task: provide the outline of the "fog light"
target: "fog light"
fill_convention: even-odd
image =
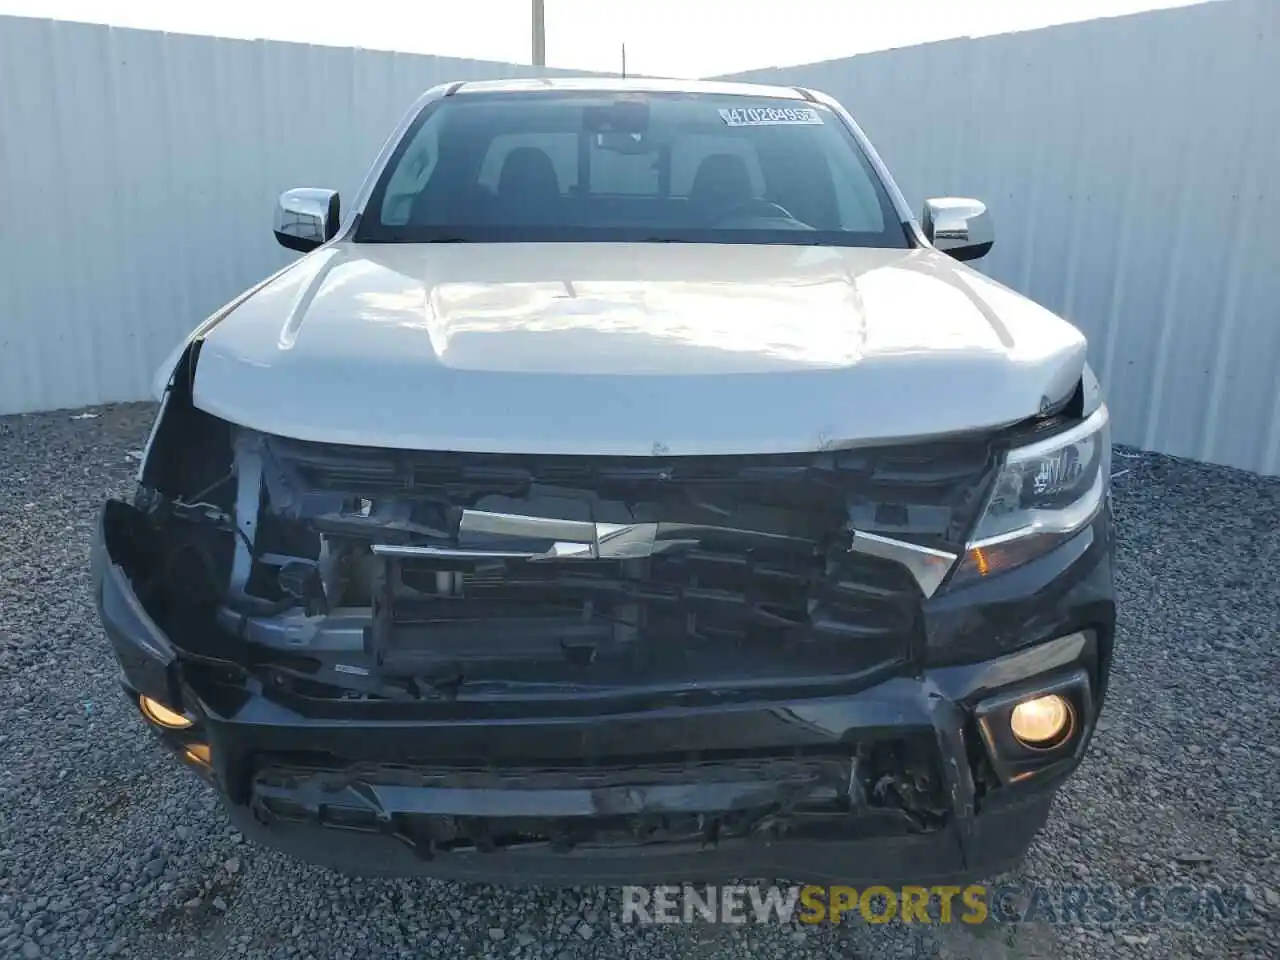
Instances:
[[[193,721],[182,714],[178,713],[156,700],[142,694],[139,698],[139,704],[144,716],[159,726],[169,729],[180,730],[192,726]]]
[[[1054,746],[1066,739],[1072,725],[1072,713],[1069,701],[1057,694],[1049,694],[1019,703],[1010,715],[1010,727],[1015,737],[1026,746],[1045,748]]]
[[[207,767],[211,765],[211,753],[209,745],[202,743],[193,743],[185,747],[184,754],[185,758],[189,761],[201,766]]]

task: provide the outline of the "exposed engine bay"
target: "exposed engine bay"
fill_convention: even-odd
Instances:
[[[238,427],[192,407],[189,397],[190,354],[180,363],[149,445],[136,500],[115,510],[138,554],[138,596],[178,642],[217,647],[229,639],[294,668],[298,675],[341,696],[453,696],[460,689],[510,689],[527,698],[572,689],[616,690],[639,684],[679,688],[872,675],[901,667],[915,652],[921,603],[945,571],[988,487],[994,456],[989,442],[969,441],[886,449],[759,457],[633,458],[500,455],[376,449],[292,440]],[[931,577],[882,555],[882,544],[907,543],[939,571]]]
[[[636,457],[488,454],[377,448],[286,438],[233,424],[193,406],[190,388],[195,342],[175,371],[150,438],[133,500],[107,502],[101,536],[117,588],[107,623],[124,623],[141,606],[137,644],[114,637],[133,690],[175,704],[198,703],[204,726],[162,733],[176,750],[207,735],[219,760],[215,775],[242,830],[314,827],[391,837],[424,864],[448,853],[645,847],[701,850],[750,838],[863,840],[956,835],[954,852],[970,849],[973,814],[1002,782],[965,717],[964,690],[981,691],[980,665],[937,685],[927,666],[926,614],[988,500],[1009,434],[784,455]],[[147,660],[146,631],[161,636],[163,668]],[[1052,429],[1042,418],[1025,429]]]

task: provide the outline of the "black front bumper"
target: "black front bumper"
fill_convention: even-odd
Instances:
[[[313,701],[280,695],[234,664],[194,659],[162,633],[143,608],[100,536],[95,561],[99,607],[131,695],[144,694],[185,710],[197,723],[185,732],[160,731],[162,738],[219,789],[232,819],[248,837],[303,859],[364,875],[422,874],[505,882],[628,883],[752,876],[842,883],[963,881],[996,874],[1017,862],[1047,815],[1052,795],[1086,749],[1107,684],[1114,620],[1109,514],[1083,534],[1029,565],[970,587],[938,595],[925,606],[926,666],[858,689],[690,690],[661,698],[542,700],[488,699],[395,703]],[[979,721],[985,704],[1056,685],[1071,692],[1078,714],[1076,735],[1059,750],[1005,757]],[[188,750],[192,743],[209,745],[209,767]]]

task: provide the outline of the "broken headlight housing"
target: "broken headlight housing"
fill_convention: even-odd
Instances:
[[[1101,510],[1109,490],[1111,453],[1108,410],[1104,405],[1078,425],[1043,440],[1009,451],[953,581],[973,580],[1005,571],[1034,559],[1085,528]]]

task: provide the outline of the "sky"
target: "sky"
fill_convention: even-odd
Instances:
[[[1195,0],[545,0],[547,66],[609,73],[619,69],[622,43],[626,42],[628,72],[662,76],[705,77],[771,66],[786,66],[962,36],[976,36],[1184,5]],[[262,38],[526,63],[531,53],[531,0],[365,0],[327,3],[323,0],[0,0],[0,14],[45,17],[238,38]]]

